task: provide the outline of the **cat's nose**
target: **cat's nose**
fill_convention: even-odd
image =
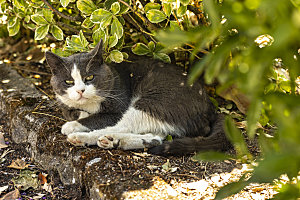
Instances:
[[[77,90],[77,94],[78,92],[81,96],[83,94],[85,90],[84,89],[82,90]]]

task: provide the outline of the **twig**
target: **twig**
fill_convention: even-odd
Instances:
[[[53,12],[62,17],[68,20],[75,21],[82,21],[82,17],[78,16],[74,17],[66,15],[60,12],[55,8],[46,0],[42,0]]]
[[[68,121],[59,117],[55,116],[45,113],[35,112],[31,112],[34,114],[38,114],[47,116],[59,119],[59,120],[66,121],[66,122]]]
[[[143,33],[147,35],[147,36],[151,38],[151,40],[156,41],[153,37],[155,36],[151,33],[146,32],[148,31],[143,30],[143,29],[135,19],[129,14],[127,14],[129,17],[130,18],[129,22],[136,27]],[[129,18],[125,17],[126,15],[123,16],[128,19]]]
[[[74,27],[70,25],[66,24],[62,22],[56,22],[60,27],[61,28],[68,31],[72,31],[76,33],[77,35],[80,31],[80,29],[76,27]],[[92,36],[92,33],[84,32],[82,33],[86,36]]]
[[[118,1],[126,6],[131,10],[133,11],[133,13],[137,15],[146,25],[148,27],[151,29],[155,30],[158,28],[153,24],[146,18],[142,15],[140,13],[127,3],[122,0],[118,0]]]
[[[50,76],[51,74],[49,73],[37,71],[28,69],[21,68],[16,66],[13,66],[14,69],[15,67],[15,69],[29,72],[38,74]],[[36,62],[30,62],[26,61],[28,62],[22,61],[18,61],[20,62],[11,62],[14,64],[23,64],[34,63],[38,63]]]

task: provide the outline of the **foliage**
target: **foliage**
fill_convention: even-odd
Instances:
[[[54,40],[64,42],[64,49],[52,49],[56,53],[66,56],[78,51],[85,51],[95,46],[101,38],[105,42],[106,60],[119,63],[127,59],[128,55],[124,50],[129,47],[136,55],[146,55],[167,62],[172,62],[167,52],[174,52],[176,61],[189,56],[188,64],[193,65],[189,78],[190,83],[194,82],[204,71],[204,77],[207,84],[218,80],[220,92],[230,86],[234,85],[248,97],[251,103],[247,113],[247,132],[250,138],[258,135],[262,150],[263,158],[255,169],[250,179],[243,178],[238,182],[226,186],[218,193],[217,198],[221,198],[232,193],[238,191],[251,182],[271,182],[281,174],[287,174],[290,179],[297,176],[300,168],[300,128],[296,125],[300,120],[300,108],[297,84],[299,74],[300,10],[299,0],[232,0],[220,1],[206,0],[202,1],[190,0],[166,0],[153,2],[128,0],[50,0],[0,0],[1,7],[0,14],[0,19],[3,23],[0,27],[0,36],[20,37],[26,28],[34,31],[34,39],[43,42]],[[234,142],[238,158],[247,155],[247,159],[252,159],[241,136],[241,132],[235,126],[231,118],[226,118],[226,128],[228,135]],[[273,137],[268,137],[264,130],[256,130],[258,121],[261,125],[275,124],[277,128]],[[212,152],[196,156],[201,159],[227,158],[228,156]],[[283,195],[291,191],[288,195],[295,197],[298,185],[289,184],[284,187]]]

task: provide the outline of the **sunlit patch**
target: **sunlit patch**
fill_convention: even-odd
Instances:
[[[26,61],[27,59],[28,61],[32,59],[32,57],[34,56],[30,55],[26,57]]]
[[[11,63],[11,61],[7,59],[4,59],[4,63]]]
[[[0,81],[5,84],[10,82],[10,80],[7,79],[5,80]]]
[[[51,43],[50,46],[51,48],[55,48],[56,46],[56,44],[55,43]]]
[[[37,74],[33,76],[34,78],[39,79],[41,78],[41,76]]]
[[[263,34],[265,35],[261,35],[256,38],[254,42],[255,42],[258,47],[261,48],[268,46],[271,46],[273,44],[274,40],[274,39],[271,35],[267,34]]]

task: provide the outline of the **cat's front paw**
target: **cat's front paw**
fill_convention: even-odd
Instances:
[[[62,126],[61,133],[65,135],[68,135],[75,132],[82,132],[89,131],[89,129],[78,122],[76,121],[70,121],[72,122],[67,122]]]
[[[75,133],[69,134],[67,138],[67,141],[76,146],[84,146],[85,144],[89,144],[90,142],[90,138],[88,134],[89,133],[83,132],[77,132]]]
[[[110,149],[117,148],[119,146],[120,140],[115,138],[111,136],[102,136],[98,138],[97,145],[102,148],[105,149]]]

